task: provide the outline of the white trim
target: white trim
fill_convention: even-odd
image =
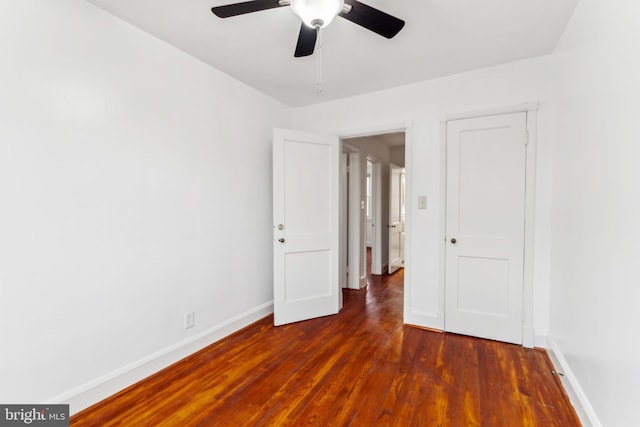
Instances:
[[[404,323],[413,323],[411,319],[414,317],[411,297],[412,293],[413,279],[413,262],[412,253],[413,231],[413,200],[414,196],[413,183],[413,176],[414,130],[411,123],[407,121],[405,131],[405,228],[404,257],[405,261],[404,268]]]
[[[374,212],[373,219],[375,228],[374,229],[374,240],[372,250],[372,254],[371,273],[378,275],[382,274],[382,223],[382,213],[381,202],[382,198],[381,187],[381,179],[382,173],[381,166],[381,162],[373,156],[369,158],[374,159],[373,168],[373,176],[372,189],[374,196],[374,204],[373,208]]]
[[[533,291],[534,275],[535,197],[536,166],[537,128],[537,113],[539,106],[539,102],[535,101],[516,105],[445,115],[441,123],[441,145],[442,157],[441,180],[444,184],[441,188],[441,201],[442,205],[441,218],[443,226],[441,230],[442,258],[439,263],[442,272],[440,284],[441,288],[439,303],[439,309],[443,312],[445,311],[446,269],[446,184],[446,170],[447,160],[446,156],[447,126],[448,121],[521,112],[526,112],[526,130],[528,134],[528,143],[526,147],[525,217],[524,257],[523,278],[523,311],[524,315],[522,333],[522,345],[527,348],[533,348],[535,341],[535,335],[533,327]],[[445,329],[444,318],[441,329]]]
[[[341,288],[348,288],[347,259],[348,248],[347,245],[347,237],[346,233],[348,221],[348,213],[346,208],[348,205],[347,201],[348,187],[348,152],[346,152],[343,144],[340,161],[340,196],[339,209],[340,213],[339,217],[340,243],[339,255],[340,269],[340,284]],[[343,301],[341,296],[340,307],[341,309],[343,306]]]
[[[526,348],[534,348],[536,345],[536,338],[534,329],[530,325],[526,324],[531,317],[532,319],[531,312],[526,310],[524,312],[525,319],[523,320],[522,335],[522,346]],[[526,290],[526,286],[523,290],[523,305],[526,300],[525,296]],[[526,259],[525,262],[526,265]]]
[[[534,334],[534,345],[535,347],[547,349],[548,347],[548,343],[547,336],[545,335]]]
[[[508,106],[485,109],[474,110],[466,112],[460,113],[446,114],[441,118],[441,122],[471,118],[504,114],[520,112],[526,112],[537,111],[539,108],[539,101],[534,101],[525,103]]]
[[[352,236],[348,230],[352,229],[351,216],[353,213],[351,209],[346,209],[347,206],[352,206],[354,202],[348,197],[354,193],[350,188],[353,184],[352,176],[355,169],[351,167],[354,160],[353,155],[361,152],[358,147],[340,138],[342,146],[342,153],[346,154],[349,171],[347,173],[347,165],[341,165],[345,167],[344,173],[341,176],[341,190],[345,193],[341,195],[340,204],[340,209],[345,211],[341,214],[342,224],[340,230],[340,254],[342,274],[341,272],[342,288],[356,288],[354,284],[357,281],[351,277],[359,276],[359,266],[357,269],[347,264],[347,259],[352,259]]]
[[[412,268],[411,249],[412,238],[411,234],[412,226],[412,209],[413,203],[412,198],[413,190],[412,181],[413,155],[406,155],[413,152],[413,123],[410,119],[402,123],[394,123],[383,125],[373,125],[368,127],[352,130],[334,130],[341,140],[358,137],[384,134],[388,133],[405,132],[405,210],[406,214],[405,219],[405,225],[406,229],[405,238],[404,295],[404,323],[414,323],[407,320],[413,317],[411,305]],[[385,271],[384,264],[381,272]]]
[[[394,168],[400,171],[400,182],[402,178],[402,173],[406,174],[406,169],[403,173],[404,168],[390,161],[389,164],[389,183],[388,200],[389,204],[386,208],[388,209],[388,222],[391,223],[391,215],[392,205],[394,201],[391,197],[393,177],[393,172]],[[391,235],[391,229],[387,227],[386,231],[387,235],[387,263],[389,269],[392,264]],[[406,193],[405,195],[405,219],[406,217]],[[404,257],[404,253],[400,253],[401,257]],[[403,196],[399,193],[398,196],[400,198]],[[405,237],[406,240],[406,231],[404,231]],[[398,270],[401,267],[398,267],[394,272]],[[400,241],[403,241],[402,237],[400,237]],[[401,251],[405,249],[402,247]],[[405,154],[406,152],[406,146],[405,148]],[[404,242],[406,246],[406,242]],[[404,258],[402,261],[404,262]],[[406,181],[406,175],[405,178]]]
[[[387,125],[380,125],[353,130],[349,130],[342,132],[337,131],[337,133],[341,139],[345,139],[379,135],[406,131],[413,126],[412,121],[407,121],[403,123],[395,123]],[[406,144],[406,134],[405,136],[405,146]]]
[[[446,213],[447,199],[447,145],[447,121],[441,122],[441,150],[440,187],[440,222],[442,225],[439,232],[440,245],[439,274],[441,286],[438,301],[438,311],[442,314],[439,329],[445,330],[445,317],[446,279],[446,243],[447,217]]]
[[[535,245],[535,216],[536,174],[537,142],[537,107],[538,103],[529,103],[528,106],[535,105],[536,108],[527,110],[526,128],[528,139],[526,150],[525,216],[524,256],[523,273],[523,310],[524,314],[523,327],[523,346],[531,349],[534,345],[533,315],[534,309],[534,267]]]
[[[596,414],[589,400],[569,365],[556,341],[551,337],[547,337],[548,348],[548,352],[555,366],[560,366],[561,370],[555,369],[565,375],[560,377],[562,383],[574,407],[578,416],[584,427],[602,427],[602,424]]]
[[[63,403],[70,404],[70,413],[74,414],[151,375],[198,351],[264,317],[273,313],[273,300],[231,318],[197,334],[175,343],[134,362],[124,366],[47,400],[44,404],[54,404]]]
[[[382,227],[381,214],[382,216],[381,203],[381,175],[382,175],[380,159],[373,155],[367,153],[366,160],[372,162],[372,197],[373,201],[372,210],[373,210],[372,221],[374,225],[374,232],[373,241],[371,246],[372,250],[371,274],[378,275],[382,275]],[[364,273],[366,277],[366,265]],[[365,229],[365,240],[367,231]]]
[[[347,215],[348,227],[348,268],[349,274],[348,276],[347,287],[351,289],[361,289],[360,278],[362,274],[361,267],[362,254],[364,245],[362,231],[363,227],[362,220],[367,221],[361,208],[361,174],[362,154],[359,152],[349,152],[349,156],[348,211]]]

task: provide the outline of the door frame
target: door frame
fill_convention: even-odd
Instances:
[[[362,157],[358,148],[350,144],[339,137],[342,145],[342,153],[348,157],[348,171],[345,164],[344,173],[341,177],[341,186],[346,193],[341,198],[341,217],[340,248],[347,250],[340,258],[341,266],[341,277],[346,285],[345,288],[360,289],[366,285],[366,272],[362,272],[362,266],[366,261],[363,257],[362,253],[366,244],[365,240],[362,215],[360,207],[360,200],[362,192],[361,171],[361,163]]]
[[[372,208],[373,212],[374,232],[372,248],[371,274],[378,275],[382,274],[382,227],[381,186],[381,162],[374,156],[368,154],[367,160],[372,162],[372,191],[373,199]]]
[[[412,238],[411,234],[412,226],[412,169],[412,157],[409,153],[413,153],[413,122],[409,120],[404,122],[391,123],[361,128],[341,130],[340,129],[336,132],[343,143],[343,147],[349,145],[343,140],[351,138],[371,136],[389,133],[404,132],[405,136],[405,209],[406,213],[405,220],[405,254],[404,283],[403,322],[407,319],[408,313],[411,313],[411,277],[412,272],[411,259],[411,246]],[[366,282],[366,270],[363,274]],[[378,230],[379,233],[383,232]]]
[[[400,190],[398,194],[398,203],[404,205],[402,198],[402,178],[405,173],[404,169],[405,168],[391,162],[389,164],[389,205],[387,206],[388,212],[389,223],[388,227],[392,223],[391,218],[392,205],[394,201],[391,196],[393,191],[393,172],[394,168],[398,169],[400,172],[398,177],[399,181]],[[387,227],[388,240],[388,255],[387,264],[388,262],[387,273],[392,274],[400,268],[400,267],[392,272],[392,255],[391,246],[392,242],[391,233],[391,229]],[[400,258],[404,258],[404,252],[402,246],[404,246],[404,240],[402,235],[407,233],[401,229],[399,238],[400,252]],[[404,221],[402,221],[402,209],[400,209],[399,213],[401,227],[404,227]],[[406,206],[403,207],[406,217]],[[406,203],[406,196],[405,201]]]
[[[537,114],[539,107],[539,102],[535,101],[517,105],[445,115],[441,121],[441,150],[442,156],[441,181],[441,221],[443,225],[441,231],[441,250],[442,258],[440,264],[442,280],[440,284],[441,288],[439,306],[444,325],[446,281],[446,230],[447,156],[447,121],[521,112],[526,112],[526,135],[522,135],[527,141],[526,151],[525,198],[524,261],[523,286],[522,328],[523,347],[533,348],[534,344],[533,313],[534,249],[535,191],[536,165],[537,130]]]
[[[348,189],[348,161],[349,153],[345,149],[344,145],[341,140],[340,175],[340,190],[339,213],[339,260],[340,264],[339,269],[340,278],[339,280],[341,288],[348,288],[347,262],[348,252]],[[340,306],[342,309],[342,300]]]

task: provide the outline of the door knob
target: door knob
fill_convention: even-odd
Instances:
[[[283,238],[279,238],[279,240],[277,240],[281,243],[284,243],[285,241],[285,239]]]
[[[456,244],[457,240],[454,238],[452,238],[451,241],[452,244]]]

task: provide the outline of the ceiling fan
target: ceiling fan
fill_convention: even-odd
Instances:
[[[220,6],[212,8],[212,13],[221,18],[225,18],[290,5],[294,13],[300,17],[303,22],[300,31],[294,55],[296,57],[310,56],[314,51],[319,30],[329,24],[335,16],[340,16],[350,21],[389,39],[395,36],[403,27],[405,22],[400,19],[367,5],[355,0],[254,0]]]

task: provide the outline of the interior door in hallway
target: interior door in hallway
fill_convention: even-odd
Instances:
[[[526,112],[448,121],[447,127],[446,279],[445,288],[445,329],[452,332],[515,343],[522,343],[525,205],[526,139]]]
[[[273,139],[273,189],[274,323],[279,325],[317,317],[335,314],[339,311],[342,296],[339,281],[339,199],[340,143],[338,137],[329,137],[289,130],[275,129]]]

